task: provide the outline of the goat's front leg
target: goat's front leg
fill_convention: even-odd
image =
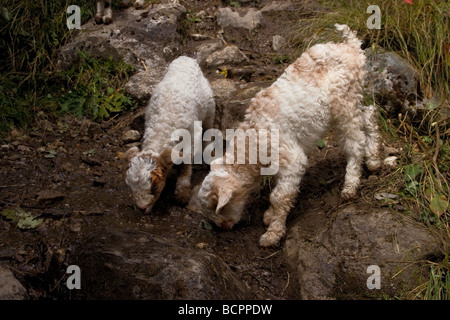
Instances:
[[[295,203],[296,198],[301,180],[305,172],[307,164],[307,157],[301,149],[298,149],[287,157],[287,165],[280,168],[276,178],[276,185],[270,195],[270,206],[264,214],[264,222],[268,227],[267,231],[260,238],[259,242],[262,247],[276,246],[286,233],[286,219],[289,212]]]
[[[181,163],[179,173],[177,180],[175,192],[175,197],[177,202],[182,205],[186,205],[189,203],[191,194],[191,184],[192,164],[187,164]]]
[[[105,4],[104,5],[104,0],[97,0],[96,3],[96,7],[97,11],[95,16],[95,20],[98,24],[102,23],[103,20],[102,20],[104,8]]]

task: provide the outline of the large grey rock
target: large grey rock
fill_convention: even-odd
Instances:
[[[216,67],[224,65],[239,65],[243,63],[248,61],[248,59],[244,53],[237,47],[233,45],[229,45],[219,51],[214,52],[208,56],[205,62],[208,67]]]
[[[115,230],[111,229],[104,231],[80,246],[78,251],[72,255],[73,264],[80,266],[82,286],[81,290],[74,290],[70,293],[74,299],[131,299],[135,300],[152,299],[245,299],[249,299],[245,284],[238,279],[225,262],[215,255],[195,246],[191,248],[178,246],[176,242],[169,239],[162,239],[150,233],[136,230]]]
[[[374,52],[369,48],[364,51],[367,57],[367,70],[368,72],[366,86],[366,92],[374,96],[377,101],[391,116],[396,117],[399,112],[404,114],[407,110],[415,114],[414,106],[421,100],[421,94],[419,84],[419,74],[407,61],[394,52],[388,52],[378,49]]]
[[[136,142],[140,140],[142,135],[141,134],[139,131],[135,130],[129,130],[125,132],[124,132],[122,136],[123,143],[126,144]]]
[[[157,85],[163,78],[165,74],[167,69],[165,63],[145,71],[139,72],[130,77],[128,81],[124,87],[125,91],[129,94],[134,98],[143,103],[147,102],[150,98],[152,94],[154,89]]]
[[[93,19],[86,23],[72,41],[62,47],[58,55],[57,68],[63,70],[69,67],[79,59],[77,53],[80,49],[95,57],[104,58],[111,58],[117,61],[123,61],[134,66],[137,71],[144,71],[159,66],[166,65],[165,56],[173,54],[179,44],[180,35],[177,33],[178,21],[187,10],[176,0],[166,0],[161,3],[150,6],[144,10],[138,10],[131,8],[114,11],[114,21],[108,25],[97,25]]]
[[[336,299],[393,296],[412,289],[426,281],[426,278],[420,279],[422,267],[414,262],[426,259],[433,256],[438,256],[443,252],[440,243],[430,230],[414,222],[403,216],[393,213],[386,209],[363,208],[357,209],[351,206],[338,211],[330,221],[323,212],[306,212],[296,221],[289,231],[286,242],[286,259],[296,272],[300,287],[299,298],[304,299]],[[367,268],[372,265],[379,266],[381,275],[381,288],[369,290],[367,286],[367,280],[371,274],[367,274]]]
[[[23,300],[27,298],[27,293],[25,289],[20,282],[16,279],[11,271],[6,264],[0,264],[0,300]]]
[[[261,12],[253,8],[244,8],[238,9],[234,11],[229,7],[219,9],[217,16],[217,22],[220,27],[224,28],[229,27],[246,29],[251,31],[261,25],[263,18]]]

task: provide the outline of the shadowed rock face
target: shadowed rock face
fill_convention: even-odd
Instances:
[[[6,264],[0,264],[0,300],[22,300],[27,298],[26,290],[18,280],[14,276]]]
[[[381,106],[386,110],[389,115],[395,117],[400,113],[404,113],[408,111],[414,116],[416,112],[415,108],[422,98],[419,83],[419,76],[417,71],[403,58],[393,52],[388,52],[378,49],[374,52],[369,48],[364,51],[367,57],[367,86],[366,90],[368,94],[373,94]]]
[[[430,231],[417,223],[413,222],[402,216],[385,209],[357,208],[349,206],[335,213],[334,217],[325,224],[326,220],[324,213],[318,212],[307,212],[298,219],[291,228],[286,241],[286,257],[290,264],[297,272],[300,289],[299,298],[306,299],[321,299],[348,298],[351,292],[352,298],[359,298],[380,297],[384,294],[389,295],[407,288],[413,288],[422,283],[427,279],[421,279],[421,266],[413,262],[437,255],[442,252],[441,243]],[[367,279],[372,275],[367,273],[367,268],[372,265],[380,266],[381,284],[380,290],[369,290],[367,286]]]
[[[214,254],[199,250],[191,251],[181,247],[169,239],[162,239],[150,233],[133,230],[119,230],[108,229],[100,235],[87,240],[72,257],[73,262],[78,264],[83,273],[82,282],[82,289],[71,293],[73,298],[92,299],[235,299],[249,299],[245,286],[222,260]]]

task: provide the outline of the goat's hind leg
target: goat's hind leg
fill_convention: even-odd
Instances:
[[[104,24],[110,24],[112,21],[112,0],[105,0],[105,8],[104,12],[103,19]]]
[[[366,137],[365,151],[366,161],[367,168],[371,171],[376,171],[380,168],[381,164],[380,157],[380,137],[378,123],[378,109],[373,105],[368,106],[358,106],[362,111],[362,115],[364,126],[364,130]]]
[[[104,0],[97,0],[96,3],[96,7],[97,11],[95,17],[95,21],[98,25],[99,24],[103,22],[103,18],[102,20],[105,5]]]
[[[191,185],[192,165],[183,163],[180,165],[179,172],[176,184],[175,194],[175,198],[178,203],[184,206],[188,204],[190,200],[191,192]]]
[[[366,141],[366,137],[363,131],[363,119],[360,110],[355,108],[353,112],[342,118],[338,119],[336,127],[339,140],[343,148],[344,154],[346,155],[347,161],[346,171],[344,185],[341,195],[343,199],[347,200],[356,197],[358,188],[359,188]]]

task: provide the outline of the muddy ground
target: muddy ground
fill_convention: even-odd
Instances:
[[[135,208],[128,189],[123,180],[123,172],[126,165],[119,157],[124,150],[117,124],[123,123],[124,119],[114,120],[100,125],[87,121],[66,117],[54,123],[42,119],[39,124],[40,131],[32,131],[25,137],[20,136],[1,152],[0,161],[1,190],[0,201],[2,209],[20,207],[36,216],[44,217],[44,221],[36,229],[22,230],[7,220],[0,218],[0,260],[8,260],[16,276],[26,288],[31,299],[47,298],[56,299],[70,298],[70,293],[66,289],[66,269],[68,265],[80,263],[72,254],[91,237],[102,233],[105,229],[146,231],[188,250],[204,250],[219,255],[247,286],[254,299],[295,299],[297,290],[292,275],[283,258],[283,242],[279,248],[264,249],[258,246],[258,240],[265,229],[262,220],[262,215],[268,204],[270,182],[261,187],[261,191],[250,200],[245,218],[231,231],[224,231],[217,228],[199,213],[177,205],[173,198],[174,181],[172,177],[150,215],[143,215],[139,209]],[[339,194],[346,163],[338,149],[330,143],[330,147],[315,153],[302,185],[298,202],[289,217],[288,224],[301,214],[302,210],[323,210],[331,215],[341,202]],[[192,185],[198,185],[207,173],[208,166],[195,166]]]

